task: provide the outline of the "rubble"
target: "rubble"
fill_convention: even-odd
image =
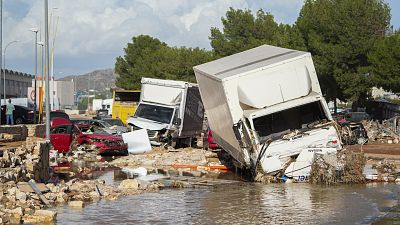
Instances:
[[[316,159],[312,165],[312,167],[309,179],[311,183],[333,184],[336,183],[365,183],[365,178],[363,174],[363,170],[365,165],[365,161],[366,159],[363,153],[355,153],[351,151],[345,149],[338,153],[337,158],[325,157],[320,157]]]
[[[139,188],[139,184],[137,180],[133,179],[125,179],[127,180],[123,180],[120,184],[118,188],[123,189],[128,189],[137,190]]]
[[[84,202],[82,201],[70,201],[68,204],[69,207],[76,208],[83,208],[84,206]]]
[[[59,184],[47,184],[48,191],[43,195],[51,205],[68,204],[69,207],[78,208],[83,208],[87,202],[94,202],[101,199],[114,200],[120,197],[125,196],[139,194],[145,192],[149,192],[157,191],[159,187],[157,183],[151,183],[141,186],[140,182],[134,179],[130,179],[122,181],[120,186],[109,185],[105,184],[104,180],[85,180],[73,179],[68,182],[61,181]],[[0,186],[0,213],[3,223],[24,223],[31,223],[35,224],[46,223],[55,221],[56,213],[50,210],[46,210],[46,206],[41,202],[39,196],[35,193],[22,191],[15,182],[11,181]]]
[[[33,179],[37,181],[46,181],[49,177],[48,169],[49,161],[49,152],[50,146],[44,141],[38,141],[34,143],[28,138],[24,146],[13,148],[3,149],[3,156],[0,160],[0,181],[3,183],[10,181],[27,181]]]
[[[371,120],[372,121],[364,121],[362,122],[367,132],[368,137],[370,142],[374,142],[392,144],[399,144],[400,136],[397,130],[392,126],[390,122],[392,120],[384,121],[381,124],[380,122]]]
[[[150,153],[139,155],[131,155],[113,160],[109,165],[122,168],[132,168],[143,167],[149,171],[164,169],[167,173],[167,175],[172,175],[187,172],[193,173],[200,172],[200,176],[203,174],[208,174],[213,171],[217,173],[220,172],[225,172],[231,169],[231,157],[225,152],[221,150],[218,154],[213,152],[202,149],[188,148],[178,149],[171,151],[167,149],[156,147]],[[191,174],[191,176],[195,176],[195,174]]]

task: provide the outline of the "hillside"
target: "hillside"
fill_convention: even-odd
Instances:
[[[87,92],[88,88],[91,90],[95,90],[99,92],[105,92],[109,87],[114,88],[115,84],[116,74],[115,74],[113,69],[105,69],[101,70],[96,70],[86,74],[80,75],[74,75],[68,76],[58,79],[59,80],[67,80],[69,81],[73,79],[75,80],[76,78],[76,88],[78,92],[81,91]],[[89,83],[90,80],[90,85]]]

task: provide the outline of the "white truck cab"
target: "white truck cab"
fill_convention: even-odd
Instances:
[[[165,80],[149,78],[142,78],[142,86],[141,99],[134,116],[128,119],[128,123],[134,129],[146,129],[150,140],[153,145],[159,145],[166,142],[189,142],[201,132],[204,114],[204,109],[198,89],[197,85],[182,81]]]

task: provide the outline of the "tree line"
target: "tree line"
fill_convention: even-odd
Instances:
[[[295,23],[291,25],[276,22],[273,15],[261,9],[254,14],[251,10],[234,9],[230,8],[222,19],[223,30],[214,27],[210,28],[210,39],[212,50],[207,50],[198,48],[172,47],[156,38],[145,35],[134,37],[124,50],[126,55],[116,58],[115,71],[118,75],[116,82],[117,87],[128,89],[139,89],[141,76],[165,79],[174,79],[195,82],[195,78],[192,67],[218,58],[226,56],[265,44],[311,52],[323,92],[327,100],[353,101],[353,107],[362,106],[370,96],[371,87],[376,86],[396,93],[400,92],[400,32],[390,27],[390,8],[387,3],[382,0],[306,0]]]

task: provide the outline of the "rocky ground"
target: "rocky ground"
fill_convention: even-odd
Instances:
[[[122,196],[134,195],[139,193],[157,191],[159,187],[157,183],[142,182],[135,179],[128,179],[124,180],[117,186],[105,184],[104,180],[82,180],[74,179],[67,182],[61,182],[57,184],[50,183],[46,185],[46,190],[43,194],[48,204],[43,203],[39,194],[32,192],[20,189],[21,182],[17,183],[10,181],[4,184],[0,188],[0,223],[4,224],[11,223],[9,224],[32,223],[37,224],[54,222],[56,217],[56,213],[48,208],[57,205],[68,204],[69,207],[78,208],[82,208],[85,204],[103,199],[108,200],[114,200]]]
[[[199,169],[207,170],[218,169],[229,169],[226,167],[230,162],[230,157],[226,153],[222,151],[218,151],[214,152],[202,149],[194,148],[173,149],[171,148],[166,149],[162,148],[154,148],[153,151],[146,154],[138,155],[130,155],[126,157],[117,158],[110,163],[111,165],[119,167],[136,167],[141,166],[149,169],[160,168],[190,168],[199,167]]]

